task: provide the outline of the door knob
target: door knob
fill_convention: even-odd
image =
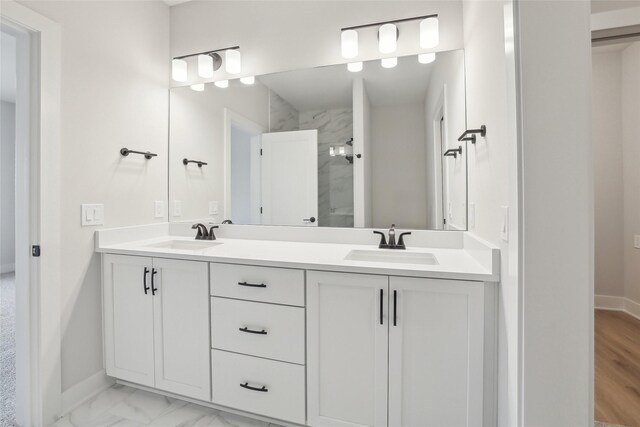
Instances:
[[[305,218],[302,220],[306,223],[315,223],[316,219],[316,218],[312,216],[313,217],[307,218]]]

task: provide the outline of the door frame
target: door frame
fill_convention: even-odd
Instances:
[[[434,211],[435,230],[446,230],[447,228],[444,223],[446,207],[444,205],[445,182],[443,149],[442,144],[447,142],[447,127],[446,104],[446,83],[442,91],[439,96],[432,121],[433,137],[433,148],[434,184],[433,188],[434,192],[436,205]]]
[[[259,135],[266,132],[266,128],[259,124],[228,108],[223,108],[224,143],[224,207],[223,209],[224,219],[229,219],[231,215],[231,130],[232,126],[236,126],[252,134]]]
[[[12,0],[5,0],[2,5],[0,16],[4,25],[17,29],[21,34],[16,42],[30,53],[18,59],[18,65],[27,78],[18,82],[18,91],[23,107],[16,110],[16,180],[23,190],[24,197],[16,197],[16,209],[29,213],[16,221],[17,236],[28,236],[24,239],[16,239],[16,267],[24,272],[25,293],[19,296],[24,320],[19,333],[28,335],[17,343],[28,355],[28,361],[22,368],[27,378],[19,388],[21,406],[17,408],[20,424],[38,427],[51,424],[61,412],[61,387],[60,266],[60,120],[61,32],[60,25]],[[41,245],[42,257],[30,257],[30,245]],[[47,215],[41,215],[41,206],[47,206]]]

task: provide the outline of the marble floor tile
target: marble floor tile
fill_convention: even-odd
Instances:
[[[138,427],[142,426],[155,427],[281,427],[277,425],[210,408],[121,385],[114,385],[83,404],[55,423],[51,427]]]

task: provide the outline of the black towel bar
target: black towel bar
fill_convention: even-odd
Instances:
[[[194,160],[190,160],[186,158],[184,158],[182,162],[185,166],[189,164],[190,163],[196,163],[200,169],[203,165],[207,165],[208,163],[202,161]]]
[[[150,159],[157,156],[157,154],[149,152],[143,152],[139,151],[131,150],[125,147],[120,150],[120,154],[123,156],[127,156],[130,154],[138,154],[143,155],[146,159]]]
[[[473,144],[475,144],[476,140],[476,134],[480,134],[483,138],[486,134],[486,127],[487,126],[483,125],[480,128],[476,129],[471,129],[465,130],[465,131],[458,139],[458,141],[469,141]]]
[[[451,149],[447,150],[443,155],[444,156],[451,156],[455,158],[453,159],[457,158],[458,153],[459,154],[462,155],[462,146],[457,147],[459,148]]]

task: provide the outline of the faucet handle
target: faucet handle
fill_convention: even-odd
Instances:
[[[214,233],[214,229],[218,229],[220,227],[216,225],[217,226],[211,226],[209,230],[208,239],[209,240],[216,240],[216,237]]]
[[[383,232],[377,231],[373,231],[374,234],[377,234],[381,236],[380,242],[379,244],[379,248],[384,248],[388,247],[385,234]]]
[[[410,235],[413,233],[409,232],[405,232],[400,234],[397,246],[401,249],[405,249],[406,247],[404,241],[404,236],[406,235]]]

